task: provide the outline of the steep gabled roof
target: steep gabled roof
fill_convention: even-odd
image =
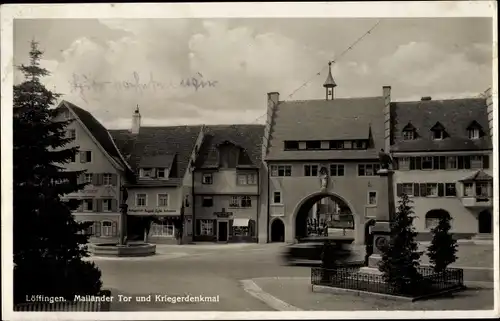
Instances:
[[[456,151],[479,150],[488,150],[492,149],[492,143],[489,134],[487,110],[486,100],[483,98],[472,98],[468,99],[432,100],[425,101],[403,102],[397,102],[391,103],[392,114],[394,118],[393,137],[394,143],[390,149],[395,152],[418,151]],[[470,140],[468,136],[467,129],[472,121],[476,121],[482,128],[484,132],[484,136],[479,139]],[[402,133],[403,129],[410,121],[416,128],[419,134],[418,138],[414,140],[403,140]],[[437,123],[441,124],[444,128],[449,137],[439,141],[432,140],[431,130]]]
[[[333,100],[280,101],[276,108],[274,121],[270,130],[269,146],[266,160],[294,160],[315,159],[319,160],[332,159],[365,159],[378,158],[378,151],[384,147],[384,97],[369,97],[367,98],[337,98]],[[308,151],[284,151],[284,141],[295,140],[299,141],[314,140],[353,140],[370,138],[370,130],[372,136],[374,147],[366,150],[319,150],[314,152]]]
[[[238,160],[238,166],[245,167],[259,167],[261,160],[261,148],[265,125],[255,124],[240,124],[238,125],[209,125],[205,127],[205,137],[200,149],[199,155],[195,163],[196,168],[217,168],[219,165],[217,146],[228,142],[236,146],[241,148]]]
[[[121,166],[125,169],[127,168],[127,164],[123,161],[119,151],[113,141],[113,140],[108,131],[97,119],[93,117],[91,113],[67,101],[63,101],[57,108],[63,108],[63,106],[73,111],[74,113],[85,127],[87,128],[90,133],[104,150],[117,164]]]
[[[166,184],[170,186],[177,186],[181,183],[189,164],[190,157],[194,148],[202,126],[179,126],[157,127],[141,127],[138,134],[132,134],[127,130],[110,130],[111,135],[125,158],[136,172],[141,165],[141,161],[149,162],[151,160],[159,164],[165,164],[172,161],[170,176],[169,181],[159,182],[162,186]],[[144,185],[155,185],[155,182],[145,182],[141,181],[137,184]],[[174,159],[171,158],[175,155]]]

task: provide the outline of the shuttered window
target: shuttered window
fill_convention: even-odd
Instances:
[[[425,197],[429,196],[436,197],[456,197],[456,183],[398,183],[396,187],[397,191],[397,196],[400,197],[404,193],[409,196],[420,197]]]

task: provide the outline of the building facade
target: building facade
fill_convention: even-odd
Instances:
[[[120,196],[120,187],[128,169],[126,163],[121,159],[120,154],[108,132],[90,113],[68,102],[63,101],[58,107],[59,113],[55,120],[73,120],[67,127],[67,136],[75,139],[65,147],[79,146],[79,152],[72,161],[64,166],[69,170],[86,172],[79,177],[79,183],[87,183],[84,189],[64,196],[67,199],[77,199],[81,201],[79,208],[74,213],[75,220],[81,222],[93,222],[86,232],[92,236],[91,240],[97,242],[104,242],[116,239],[120,222],[119,206]]]
[[[384,126],[384,111],[389,108],[384,96],[364,98],[334,98],[334,89],[336,85],[330,72],[324,86],[326,90],[326,98],[319,100],[295,101],[280,101],[278,93],[268,93],[268,117],[263,152],[267,168],[269,182],[267,191],[269,220],[269,240],[292,242],[307,235],[307,220],[312,207],[324,198],[329,198],[339,205],[331,215],[331,224],[348,228],[356,243],[363,243],[365,223],[375,217],[376,210],[387,210],[387,201],[377,199],[381,188],[387,188],[377,174],[379,167],[378,152],[386,146],[386,134]],[[383,95],[388,91],[384,88]]]
[[[404,192],[412,198],[416,217],[414,223],[421,239],[430,239],[430,231],[437,223],[441,216],[446,215],[452,217],[451,230],[458,238],[469,238],[479,234],[492,238],[493,224],[493,200],[492,113],[491,90],[486,91],[487,99],[481,98],[442,100],[434,100],[430,97],[423,97],[421,101],[392,103],[393,126],[391,150],[397,162],[397,170],[394,176],[394,189],[397,193],[396,199]]]
[[[310,234],[309,221],[328,221],[329,232],[339,230],[359,243],[364,242],[367,223],[376,218],[377,211],[388,212],[387,182],[376,174],[380,168],[378,156],[381,150],[390,151],[395,161],[394,187],[396,202],[403,192],[412,198],[416,217],[414,223],[421,239],[428,239],[431,229],[443,214],[452,217],[452,232],[459,237],[491,236],[493,229],[493,157],[492,153],[493,109],[490,90],[486,94],[487,98],[436,100],[427,97],[415,102],[391,102],[391,87],[384,86],[379,97],[339,98],[334,96],[335,83],[330,71],[324,85],[326,94],[324,99],[297,101],[282,101],[276,91],[267,95],[267,125],[216,125],[148,127],[141,126],[141,115],[138,108],[133,112],[131,129],[107,130],[88,112],[68,102],[61,103],[59,117],[76,119],[67,129],[69,137],[76,138],[72,144],[80,147],[80,152],[67,167],[71,170],[87,170],[80,179],[89,183],[83,190],[66,196],[82,200],[82,204],[74,214],[76,220],[94,222],[87,232],[92,235],[91,241],[106,242],[117,239],[120,223],[121,187],[128,191],[129,237],[156,243],[199,242],[293,242]]]
[[[128,192],[127,204],[128,208],[129,225],[128,232],[137,238],[156,243],[176,243],[192,241],[193,203],[192,192],[192,174],[197,156],[204,137],[203,126],[187,126],[149,127],[141,126],[141,116],[138,108],[134,113],[132,119],[132,128],[128,130],[110,130],[111,135],[114,139],[123,156],[127,161],[133,172],[124,184]]]
[[[222,126],[207,126],[200,154],[195,164],[193,179],[194,210],[195,224],[193,228],[194,241],[239,242],[258,242],[258,230],[260,194],[260,171],[261,163],[260,154],[264,125],[236,125]]]

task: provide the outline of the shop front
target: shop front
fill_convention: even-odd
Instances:
[[[196,224],[195,241],[207,241],[223,243],[253,242],[257,242],[256,231],[256,223],[254,219],[236,216],[235,213],[222,208],[222,211],[213,212],[212,218],[208,219],[197,219]]]
[[[174,209],[154,208],[128,208],[129,230],[129,240],[140,239],[152,243],[175,244],[179,243],[181,227],[183,218],[181,214],[181,210]],[[184,222],[184,231],[186,230],[186,226]]]

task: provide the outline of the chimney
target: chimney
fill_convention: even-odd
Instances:
[[[492,92],[491,88],[488,88],[484,93],[485,98],[486,96],[487,113],[489,128],[489,134],[493,142],[493,126],[494,122],[493,121],[494,113],[494,109],[492,96]]]
[[[132,122],[131,133],[134,134],[138,134],[141,126],[141,116],[139,110],[139,106],[137,105],[136,109],[133,114],[132,118]]]
[[[264,159],[267,154],[268,146],[270,138],[270,133],[272,128],[274,116],[277,107],[279,103],[279,92],[271,92],[267,94],[267,114],[265,128],[262,145],[262,159]]]
[[[425,97],[421,97],[421,101],[431,101],[432,99],[432,97],[430,96],[423,96]]]
[[[392,127],[391,114],[391,86],[383,86],[384,109],[384,142],[385,140],[384,146],[384,150],[388,153],[390,152],[391,140],[391,131]]]

